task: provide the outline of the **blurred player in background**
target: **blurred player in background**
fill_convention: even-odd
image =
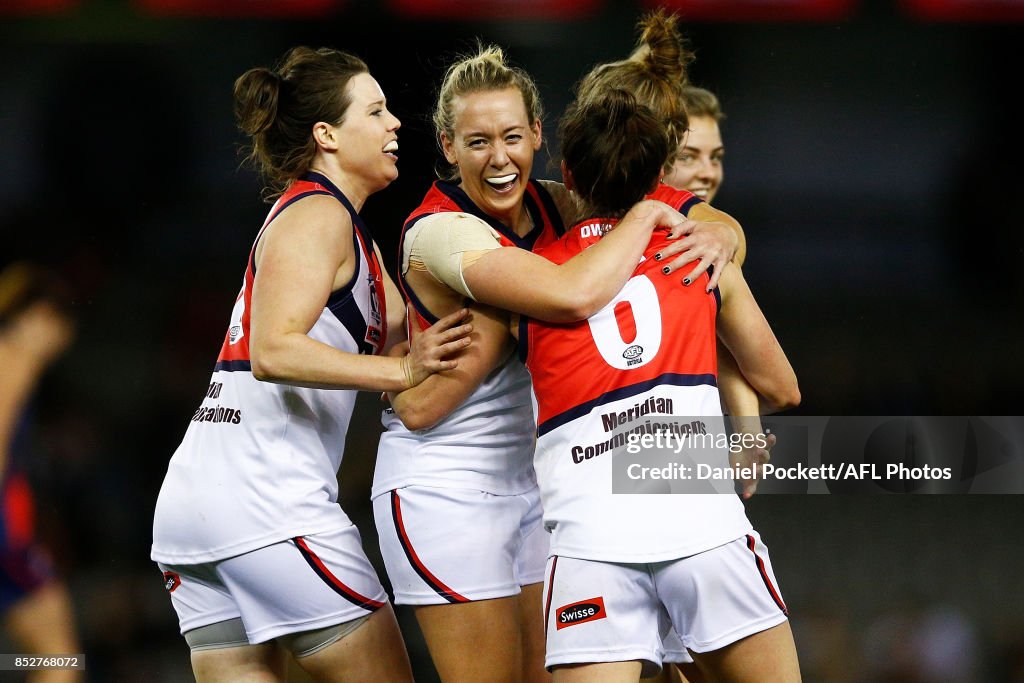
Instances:
[[[456,311],[415,339],[408,353],[397,358],[380,355],[403,336],[404,307],[397,289],[381,266],[378,250],[358,213],[369,196],[396,180],[399,120],[388,111],[383,91],[360,59],[338,50],[301,48],[288,51],[278,69],[252,68],[236,81],[234,91],[237,122],[251,140],[251,155],[279,197],[254,242],[230,324],[206,394],[170,464],[156,506],[152,558],[159,564],[199,681],[285,681],[288,653],[316,681],[412,681],[409,661],[386,593],[363,551],[359,533],[338,504],[338,472],[357,390],[402,390],[416,385],[433,372],[458,366],[444,357],[465,347],[470,326],[457,326],[466,311]]]
[[[48,553],[40,544],[35,535],[33,495],[27,479],[27,460],[31,457],[29,403],[45,371],[68,347],[74,338],[74,325],[64,306],[64,296],[56,279],[40,268],[27,263],[15,263],[0,272],[0,418],[0,608],[4,630],[23,654],[69,655],[81,652],[69,593],[64,583],[55,574]],[[62,683],[82,680],[77,670],[40,670],[32,673],[27,679],[33,683]]]

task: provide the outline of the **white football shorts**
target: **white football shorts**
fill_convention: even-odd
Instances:
[[[397,604],[425,605],[465,602],[518,595],[522,586],[543,582],[545,563],[549,547],[549,535],[543,528],[539,492],[537,487],[523,494],[500,495],[469,489],[409,486],[380,495],[373,500],[374,515],[383,559]]]
[[[284,635],[340,624],[365,616],[386,604],[387,596],[372,566],[363,551],[359,533],[353,525],[343,529],[294,538],[223,560],[193,565],[168,565],[158,563],[183,633],[204,626],[238,617],[242,619],[249,643],[256,644]]]
[[[643,665],[643,676],[655,675],[666,657],[665,639],[673,626],[684,648],[698,653],[716,650],[787,620],[787,613],[766,549],[755,530],[718,548],[680,559],[654,563],[611,563],[556,556],[549,557],[545,579],[546,666],[550,669],[558,665],[639,660]],[[671,661],[685,661],[677,648]]]

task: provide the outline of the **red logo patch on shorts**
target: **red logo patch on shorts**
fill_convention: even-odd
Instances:
[[[180,577],[177,573],[170,571],[165,571],[163,574],[165,588],[169,593],[174,591],[181,583]]]
[[[556,625],[558,630],[567,627],[608,617],[602,596],[576,602],[556,609]]]

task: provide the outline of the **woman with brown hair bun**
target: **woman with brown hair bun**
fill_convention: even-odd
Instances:
[[[459,324],[466,311],[458,309],[412,341],[409,353],[399,357],[380,355],[403,337],[404,303],[383,267],[371,234],[358,213],[367,198],[396,180],[399,121],[388,111],[382,90],[361,60],[340,50],[299,48],[288,51],[278,69],[249,69],[235,83],[235,109],[239,124],[251,141],[251,159],[260,167],[277,199],[253,244],[243,281],[209,385],[169,466],[156,506],[152,558],[159,564],[199,681],[285,681],[289,653],[315,681],[412,681],[409,662],[388,597],[362,549],[359,533],[338,504],[337,476],[357,390],[396,391],[413,387],[435,372],[457,368],[457,361],[444,359],[468,346],[470,326]]]

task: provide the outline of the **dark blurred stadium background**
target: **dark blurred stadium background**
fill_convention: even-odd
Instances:
[[[402,121],[399,181],[369,201],[364,213],[386,255],[394,253],[398,226],[431,181],[437,154],[428,121],[435,88],[451,55],[471,48],[475,37],[498,43],[537,78],[546,105],[548,144],[534,175],[552,178],[556,123],[577,78],[594,63],[624,56],[632,46],[634,21],[647,4],[617,0],[0,0],[0,253],[3,263],[28,258],[57,267],[74,285],[81,333],[72,351],[48,377],[38,397],[35,474],[45,531],[71,584],[87,651],[89,681],[190,681],[188,654],[156,570],[148,560],[151,514],[166,463],[203,393],[255,233],[266,213],[256,175],[240,167],[229,92],[234,78],[250,66],[268,65],[294,44],[339,46],[365,58]],[[1024,147],[1016,95],[1024,68],[1024,0],[678,0],[686,32],[697,51],[692,80],[717,92],[725,107],[726,181],[717,205],[741,219],[749,240],[747,276],[801,377],[804,415],[1023,415],[1022,306],[1024,288],[1024,229],[1018,209]],[[1024,499],[1017,496],[770,496],[751,500],[748,511],[770,547],[793,618],[807,682],[866,682],[1024,681],[1024,551],[1018,537],[1024,518]],[[344,506],[360,526],[369,552],[377,552],[367,495],[378,428],[376,398],[365,396],[353,421],[342,477]],[[435,680],[410,618],[406,620],[419,681]],[[1010,472],[1022,474],[1019,450]]]

